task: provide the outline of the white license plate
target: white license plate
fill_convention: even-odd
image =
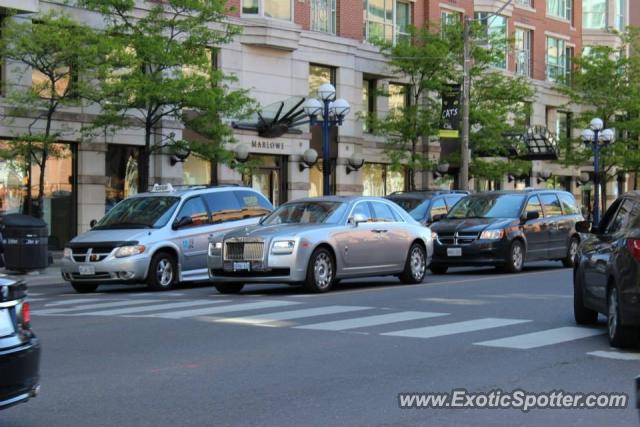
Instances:
[[[89,275],[95,275],[95,267],[90,265],[83,265],[79,266],[79,274],[84,276]]]
[[[462,256],[462,248],[447,248],[447,256],[452,257],[457,257]]]
[[[0,309],[0,337],[12,334],[14,333],[14,327],[13,322],[8,309]]]
[[[234,262],[233,265],[233,271],[250,271],[251,267],[251,263],[249,262]]]

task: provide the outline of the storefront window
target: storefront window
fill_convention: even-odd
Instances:
[[[389,111],[397,111],[407,107],[409,104],[409,86],[401,84],[390,83],[388,91],[389,93]]]
[[[109,144],[108,146],[105,166],[107,182],[106,187],[106,193],[105,212],[107,212],[120,201],[139,192],[139,160],[141,152],[141,147],[113,144]]]
[[[252,159],[259,161],[259,166],[252,168],[251,173],[243,175],[243,180],[244,184],[253,188],[263,194],[275,207],[286,201],[286,195],[283,190],[284,177],[286,165],[284,156],[267,155],[252,155]]]
[[[50,146],[48,159],[45,167],[42,218],[49,226],[49,246],[54,249],[62,249],[65,243],[75,236],[75,220],[73,154],[73,147],[67,144],[57,143]],[[32,206],[31,211],[24,206],[26,193],[27,177],[24,161],[11,159],[0,161],[0,213],[4,214],[13,213],[25,213],[30,211],[36,215],[38,211],[37,201],[39,189],[40,169],[35,163],[31,169],[32,180],[31,191]],[[0,146],[4,149],[10,148],[15,142],[2,142]]]
[[[404,171],[392,171],[390,165],[375,163],[365,163],[362,169],[363,185],[363,196],[374,196],[381,197],[397,191],[404,191],[406,184]]]
[[[211,162],[194,155],[190,155],[183,163],[183,183],[186,185],[209,185],[211,178]]]

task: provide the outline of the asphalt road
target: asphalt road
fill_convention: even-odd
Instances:
[[[102,287],[97,294],[77,295],[65,284],[43,284],[31,287],[33,326],[43,343],[41,395],[25,404],[0,412],[0,427],[61,426],[283,426],[544,425],[638,425],[633,379],[640,374],[640,352],[620,352],[608,347],[603,317],[597,328],[576,328],[572,316],[571,272],[555,262],[531,265],[520,275],[501,274],[492,269],[454,270],[445,276],[428,276],[422,285],[402,285],[392,278],[343,282],[332,294],[308,295],[299,289],[275,285],[247,287],[241,295],[221,295],[209,286],[183,287],[171,293],[151,293],[140,287]],[[515,409],[399,409],[399,392],[448,392],[461,387],[473,392],[520,389],[531,392],[627,392],[632,399],[628,409],[535,409],[525,412]]]

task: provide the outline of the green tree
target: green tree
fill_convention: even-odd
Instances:
[[[381,44],[381,51],[389,62],[392,73],[405,79],[411,92],[411,101],[408,106],[392,110],[387,116],[377,119],[368,118],[374,131],[387,137],[386,152],[394,167],[405,165],[411,171],[410,190],[415,188],[415,172],[432,168],[433,164],[421,151],[420,142],[437,136],[441,118],[441,102],[440,95],[448,89],[452,83],[460,83],[462,79],[462,61],[463,41],[461,24],[449,24],[439,30],[433,25],[410,29],[410,37],[399,41],[395,44]],[[474,61],[471,69],[472,87],[470,109],[470,123],[473,131],[470,140],[474,161],[482,162],[479,156],[486,155],[507,157],[507,143],[503,135],[508,132],[523,131],[524,125],[533,91],[529,83],[522,77],[508,75],[494,66],[504,61],[509,41],[496,34],[488,33],[483,25],[474,25],[473,33],[484,40],[482,47],[478,42],[472,46]],[[476,177],[494,177],[497,173],[495,168],[485,168],[485,162],[472,167]],[[510,171],[528,167],[519,163],[509,162],[505,159],[500,170],[503,176]],[[451,156],[448,161],[457,163],[460,156]]]
[[[48,159],[62,155],[52,144],[60,140],[62,134],[73,132],[56,119],[56,114],[66,108],[79,106],[85,99],[95,97],[96,58],[100,57],[101,42],[96,31],[75,21],[67,15],[57,11],[50,11],[33,16],[31,21],[16,17],[6,18],[0,41],[0,55],[6,60],[15,61],[15,66],[10,67],[17,77],[6,81],[7,97],[12,110],[6,121],[26,120],[28,124],[25,131],[20,130],[1,155],[22,162],[27,178],[27,192],[25,196],[23,212],[42,216],[46,168]],[[34,164],[38,173],[36,213],[32,211],[33,168]],[[32,84],[25,85],[21,83],[32,78]]]
[[[225,135],[221,118],[230,112],[223,108],[233,105],[232,112],[242,109],[236,104],[249,101],[243,92],[232,91],[224,83],[226,76],[212,66],[212,51],[229,42],[239,31],[239,27],[226,23],[227,8],[225,0],[170,0],[154,3],[145,3],[151,7],[144,15],[136,15],[134,0],[81,0],[83,5],[102,14],[108,26],[106,35],[111,43],[111,53],[105,57],[105,62],[101,103],[104,111],[96,126],[114,129],[135,126],[144,128],[144,146],[140,161],[140,185],[143,190],[149,186],[149,164],[151,154],[176,143],[174,134],[162,132],[162,121],[173,120],[193,125],[207,137]],[[194,150],[205,156],[224,149],[223,141],[219,139],[213,142],[217,145],[214,149],[194,141]],[[215,130],[212,122],[207,123],[205,118],[215,118]]]

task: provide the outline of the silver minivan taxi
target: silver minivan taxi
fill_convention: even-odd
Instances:
[[[256,224],[260,218],[273,210],[271,203],[261,194],[251,188],[230,186],[226,187],[194,187],[182,189],[175,189],[169,185],[155,185],[152,191],[127,198],[116,205],[88,231],[72,239],[65,247],[61,270],[62,276],[79,293],[94,292],[100,284],[129,284],[146,283],[152,290],[169,290],[179,282],[208,281],[207,256],[209,236],[235,228]]]

